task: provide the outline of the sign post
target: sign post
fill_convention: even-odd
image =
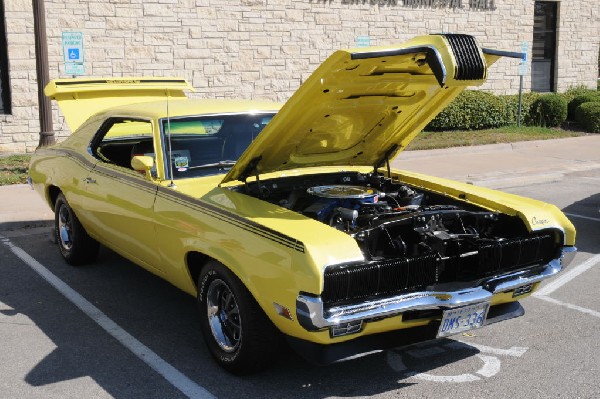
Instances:
[[[528,70],[528,56],[527,56],[529,44],[526,40],[521,45],[521,50],[523,57],[519,65],[519,90],[518,103],[517,126],[519,127],[521,126],[522,104],[523,79]]]
[[[62,43],[65,66],[65,73],[74,77],[81,75],[85,75],[84,55],[83,38],[83,32],[62,32]]]

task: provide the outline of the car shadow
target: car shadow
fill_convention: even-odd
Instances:
[[[577,234],[576,239],[576,245],[579,251],[594,254],[599,253],[600,231],[597,227],[598,219],[600,219],[600,193],[598,193],[582,199],[573,203],[562,209],[562,210],[575,226],[577,232],[585,231],[585,234]],[[587,219],[584,217],[595,218],[596,220]]]
[[[96,263],[82,267],[72,267],[63,262],[56,248],[48,238],[41,236],[11,238],[15,245],[21,247],[130,334],[178,370],[217,397],[323,398],[333,396],[350,397],[383,394],[417,384],[417,380],[410,379],[411,374],[394,369],[389,363],[389,355],[404,356],[411,370],[421,373],[471,357],[478,353],[477,349],[468,346],[444,355],[430,357],[425,361],[405,356],[405,351],[415,347],[378,353],[327,366],[316,366],[305,361],[289,349],[283,349],[277,363],[262,373],[243,377],[232,376],[215,364],[205,346],[200,331],[195,299],[155,276],[132,264],[106,248],[102,248]],[[8,279],[0,283],[0,300],[14,310],[4,310],[5,315],[22,314],[29,318],[52,342],[56,347],[32,368],[25,377],[26,383],[37,387],[81,377],[90,377],[104,390],[115,398],[176,398],[185,396],[133,355],[30,270],[22,265],[14,265]],[[444,339],[435,342],[442,344],[453,340]]]

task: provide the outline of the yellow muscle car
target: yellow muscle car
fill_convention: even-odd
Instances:
[[[443,34],[418,37],[399,46],[358,48],[333,53],[284,105],[258,101],[191,100],[184,93],[192,88],[181,78],[86,78],[54,80],[46,87],[46,94],[57,101],[73,134],[58,145],[37,149],[30,166],[30,182],[55,211],[55,233],[61,254],[70,265],[93,262],[100,243],[197,298],[205,342],[218,363],[232,373],[248,373],[268,366],[284,341],[305,357],[320,363],[329,363],[370,351],[451,335],[524,314],[518,300],[532,293],[545,278],[557,274],[575,255],[575,228],[555,206],[493,190],[390,168],[390,162],[464,87],[484,83],[489,66],[500,57],[516,54],[481,48],[472,36]]]

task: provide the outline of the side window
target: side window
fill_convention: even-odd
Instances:
[[[8,66],[8,59],[5,20],[4,5],[4,1],[0,0],[0,114],[11,114],[11,105],[10,86]]]
[[[104,162],[121,166],[126,168],[131,169],[131,160],[133,156],[140,155],[145,155],[155,157],[155,153],[153,145],[152,123],[150,121],[130,118],[110,118],[102,124],[92,144],[92,152],[94,156]]]

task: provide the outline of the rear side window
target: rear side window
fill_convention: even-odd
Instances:
[[[155,151],[153,143],[153,130],[151,121],[131,118],[110,118],[102,124],[93,141],[91,149],[94,156],[103,162],[117,165],[126,168],[131,169],[131,157],[138,155],[145,155],[155,157]]]

